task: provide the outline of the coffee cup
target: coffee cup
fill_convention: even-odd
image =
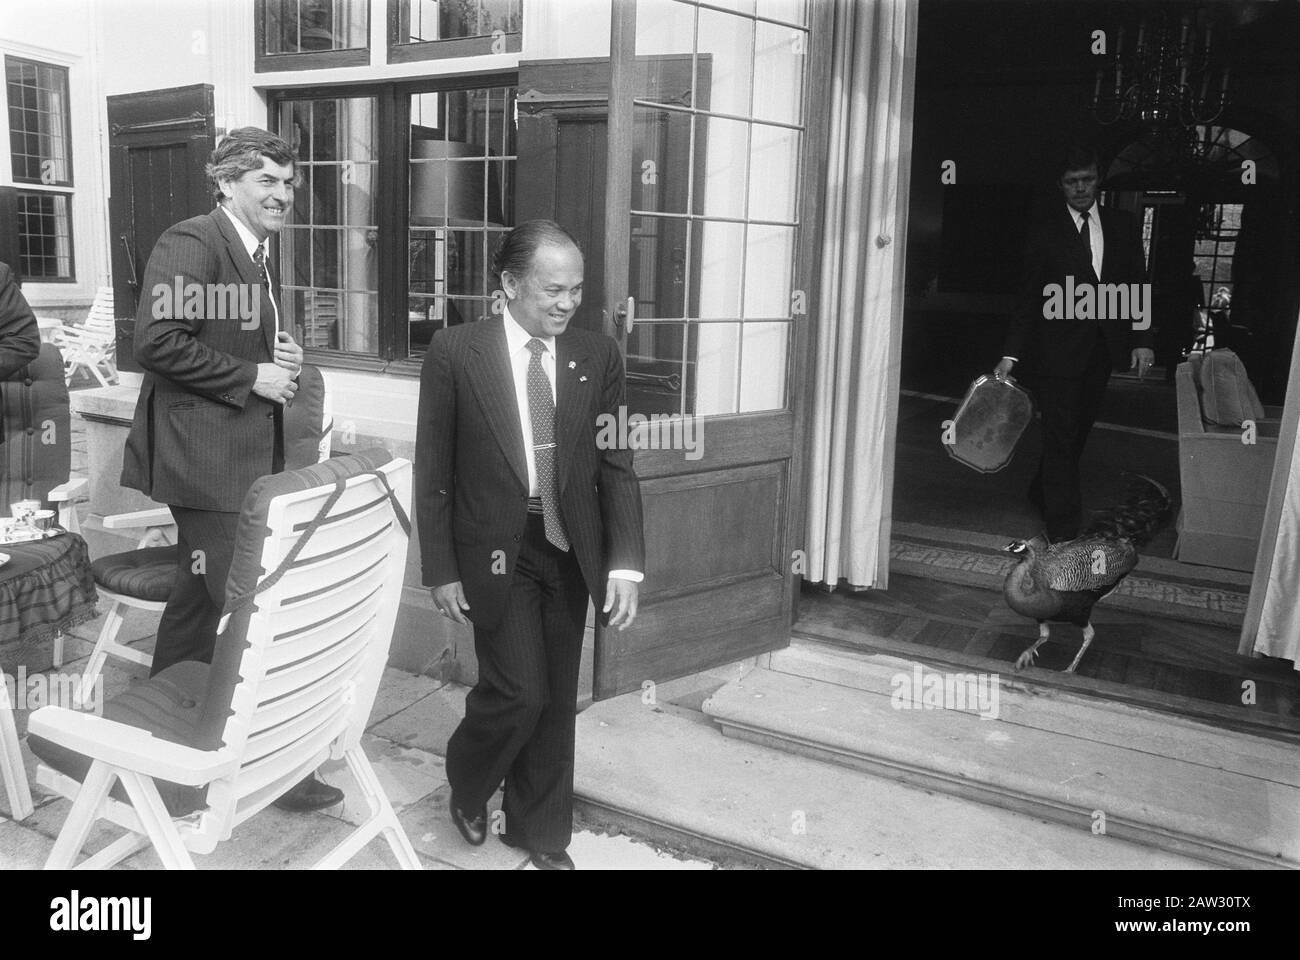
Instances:
[[[22,521],[34,514],[41,509],[41,501],[28,499],[15,502],[10,504],[10,515],[16,521]]]

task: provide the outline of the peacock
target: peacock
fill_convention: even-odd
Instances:
[[[1146,475],[1137,475],[1124,504],[1101,512],[1085,533],[1072,540],[1051,544],[1043,534],[1032,539],[1012,541],[1004,549],[1021,560],[1008,574],[1004,583],[1004,597],[1010,609],[1039,623],[1039,639],[1021,654],[1014,665],[1017,671],[1033,663],[1037,649],[1050,638],[1050,622],[1071,623],[1083,629],[1083,644],[1065,672],[1073,672],[1096,634],[1090,620],[1093,606],[1117,587],[1138,562],[1138,548],[1146,543],[1170,515],[1172,504],[1166,488]]]

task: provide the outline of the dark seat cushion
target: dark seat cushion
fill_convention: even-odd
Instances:
[[[134,683],[129,689],[104,703],[103,714],[105,718],[148,731],[161,740],[193,746],[210,672],[209,664],[187,661],[173,665],[149,680]],[[82,782],[90,768],[91,759],[31,733],[27,742],[34,754],[51,767]],[[197,788],[156,780],[156,785],[168,811],[174,817],[181,817],[203,807],[206,801],[207,785]],[[112,796],[126,803],[130,800],[119,781],[112,789]]]
[[[96,584],[109,591],[148,601],[167,602],[174,585],[178,561],[177,546],[165,546],[139,549],[104,556],[92,562],[91,568]]]

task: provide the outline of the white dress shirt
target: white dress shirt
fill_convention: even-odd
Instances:
[[[527,390],[527,371],[533,355],[526,345],[533,339],[539,339],[545,348],[540,357],[542,366],[551,387],[552,403],[556,403],[556,361],[554,337],[534,337],[521,327],[506,307],[504,311],[504,326],[525,453],[530,497],[539,497],[533,435]],[[608,576],[635,582],[642,582],[643,574],[636,571],[622,570],[611,570]]]
[[[226,206],[222,204],[221,208],[234,225],[241,239],[250,258],[256,263],[253,255],[260,246],[262,250],[264,261],[267,267],[268,281],[270,276],[270,263],[268,239],[258,241],[256,237],[238,217],[234,216]],[[271,302],[275,323],[275,331],[278,335],[280,328],[280,321],[278,309],[273,292],[268,285],[268,298]]]

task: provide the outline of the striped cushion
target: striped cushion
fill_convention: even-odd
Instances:
[[[103,717],[148,731],[160,740],[193,746],[210,670],[207,664],[187,661],[173,665],[147,681],[136,683],[104,705]],[[27,742],[34,754],[51,767],[79,781],[84,781],[91,761],[85,756],[31,733]],[[174,817],[184,816],[204,806],[206,801],[206,786],[198,788],[156,780],[156,785],[168,811]],[[123,801],[129,801],[122,784],[114,784],[112,796]]]
[[[91,568],[96,584],[106,590],[147,601],[167,602],[175,581],[178,556],[176,546],[139,549],[105,556],[93,561]]]

